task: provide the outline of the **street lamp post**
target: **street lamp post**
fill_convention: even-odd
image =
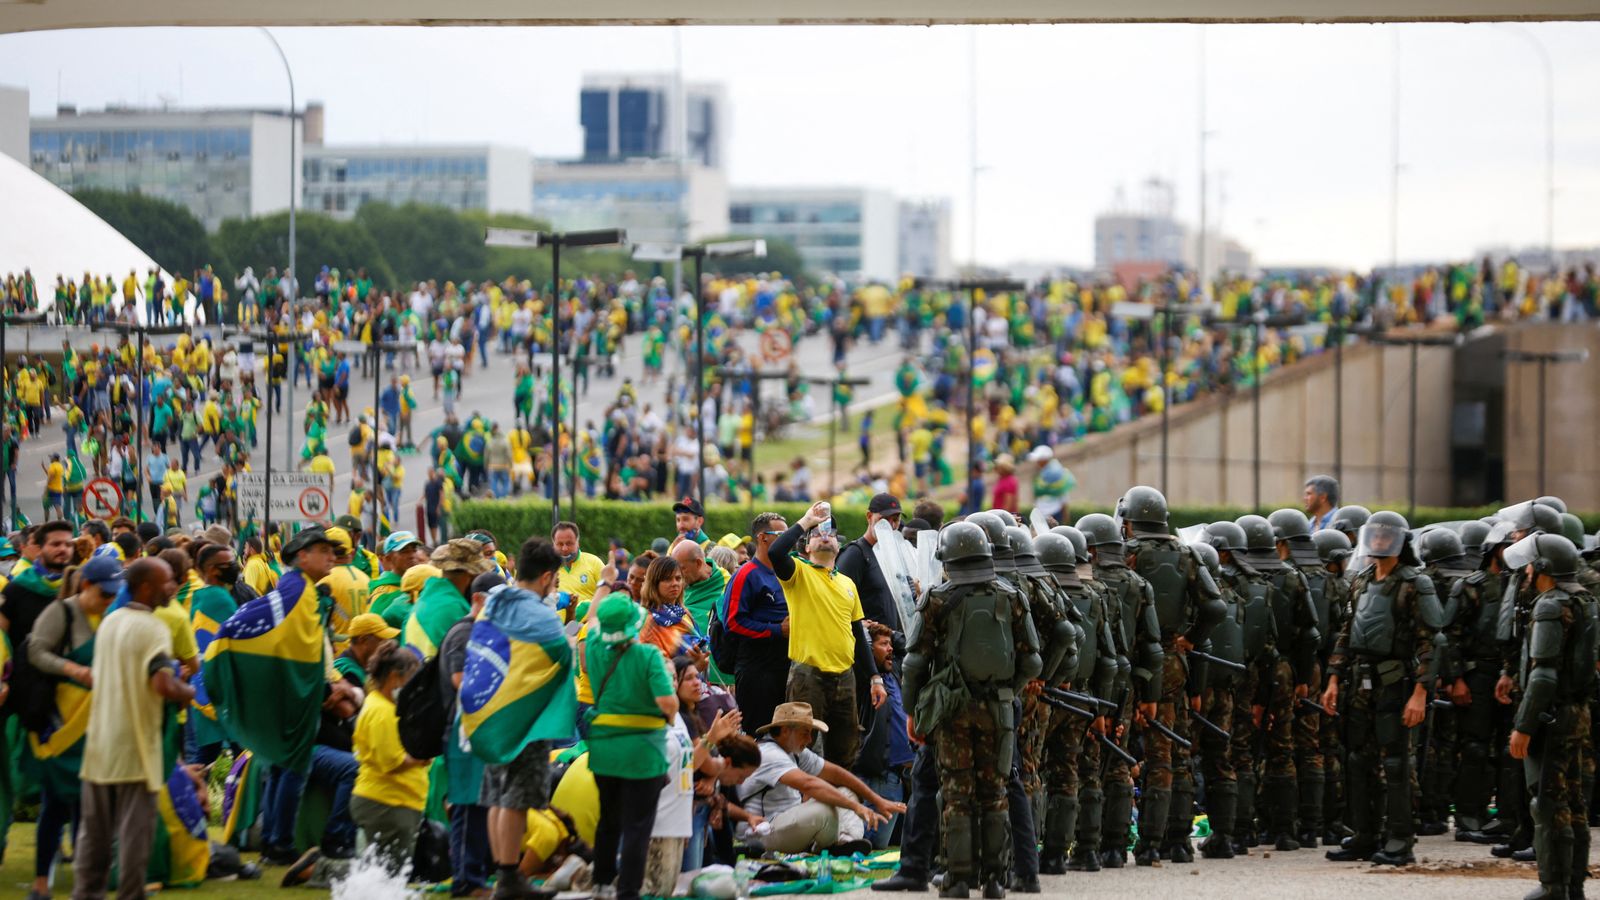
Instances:
[[[1409,364],[1410,376],[1408,420],[1408,458],[1407,469],[1408,519],[1414,515],[1416,506],[1417,451],[1419,364],[1419,347],[1423,345],[1438,346],[1454,346],[1461,343],[1462,337],[1459,333],[1442,334],[1422,332],[1386,332],[1371,335],[1370,341],[1382,345],[1408,346],[1410,350]]]
[[[1534,49],[1539,56],[1545,84],[1545,191],[1546,195],[1545,224],[1545,243],[1551,271],[1558,271],[1554,240],[1555,160],[1555,107],[1554,100],[1555,80],[1552,58],[1544,42],[1533,32],[1524,27],[1510,23],[1502,23],[1502,27],[1526,40]]]
[[[607,229],[571,232],[551,232],[491,227],[485,230],[485,245],[529,249],[550,246],[552,253],[551,349],[552,360],[549,397],[551,434],[550,441],[550,495],[552,507],[552,526],[560,520],[560,468],[559,436],[561,421],[559,406],[560,384],[561,320],[560,253],[562,246],[575,247],[609,246],[627,243],[624,229]],[[574,431],[574,452],[576,452],[576,435]]]
[[[655,262],[680,261],[686,257],[692,258],[694,273],[694,302],[695,316],[693,364],[692,370],[695,381],[695,421],[698,458],[696,475],[693,482],[697,499],[703,510],[705,502],[704,480],[705,466],[704,379],[704,305],[703,264],[705,257],[722,258],[740,256],[764,258],[767,252],[766,240],[753,239],[693,245],[659,244],[634,244],[633,258],[640,261]]]
[[[958,293],[965,292],[968,299],[967,308],[967,383],[965,410],[966,428],[969,448],[965,474],[970,483],[972,466],[978,460],[978,449],[974,439],[975,407],[975,357],[977,346],[976,322],[977,292],[982,291],[987,295],[1027,290],[1026,281],[1008,278],[973,278],[952,280],[917,278],[914,283],[917,289],[947,289]]]

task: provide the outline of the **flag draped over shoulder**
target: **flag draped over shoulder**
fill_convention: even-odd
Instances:
[[[324,636],[325,604],[316,589],[297,568],[284,573],[275,590],[247,603],[225,621],[206,650],[203,672],[204,685],[224,730],[263,762],[307,773],[325,691]]]
[[[450,581],[442,577],[433,577],[426,581],[403,629],[401,639],[404,645],[413,649],[424,660],[437,654],[438,646],[451,626],[470,613],[470,605]]]
[[[473,755],[489,764],[503,765],[512,761],[532,740],[570,740],[575,729],[576,699],[572,675],[572,654],[559,616],[534,593],[508,585],[492,592],[471,631],[459,698],[462,729]]]
[[[200,656],[205,659],[210,644],[214,641],[225,622],[237,612],[238,606],[231,593],[221,587],[209,586],[193,593],[191,600],[191,619]],[[190,704],[194,712],[192,719],[197,743],[202,746],[220,742],[227,737],[218,721],[218,715],[207,690],[203,674],[198,674],[191,680],[196,693]]]
[[[166,887],[195,887],[205,880],[210,861],[211,851],[207,828],[207,817],[198,797],[196,786],[186,770],[180,765],[174,767],[158,798],[154,838],[146,872],[146,881],[160,883]]]
[[[261,796],[261,775],[249,751],[243,751],[235,760],[225,780],[222,807],[222,830],[221,842],[242,849],[247,845],[250,830],[257,820]]]

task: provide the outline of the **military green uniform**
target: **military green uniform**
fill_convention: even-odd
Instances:
[[[1091,730],[1092,719],[1057,706],[1046,705],[1051,713],[1044,749],[1042,774],[1047,798],[1042,830],[1041,874],[1062,874],[1068,867],[1064,857],[1075,836],[1079,838],[1073,849],[1073,870],[1092,871],[1100,869],[1098,854],[1103,816],[1100,743]],[[1060,667],[1052,677],[1047,673],[1044,682],[1111,701],[1119,667],[1104,595],[1098,586],[1084,583],[1077,573],[1080,545],[1084,562],[1089,558],[1080,533],[1076,544],[1061,534],[1044,534],[1033,542],[1039,560],[1074,612],[1082,637],[1077,649],[1075,668]],[[1100,709],[1084,709],[1100,717]]]
[[[916,725],[932,741],[938,763],[942,798],[942,838],[947,874],[941,897],[966,897],[969,885],[984,885],[986,894],[1002,895],[1011,863],[1011,833],[1007,787],[1015,750],[1014,702],[1019,690],[1041,671],[1040,645],[1022,593],[994,573],[988,540],[977,526],[958,522],[941,533],[941,552],[948,581],[924,593],[910,632],[904,670],[905,697]]]
[[[1456,826],[1462,832],[1481,832],[1489,822],[1488,811],[1491,789],[1496,779],[1496,749],[1505,745],[1510,715],[1493,697],[1500,670],[1502,651],[1495,634],[1503,588],[1503,577],[1485,568],[1453,583],[1446,606],[1446,651],[1441,659],[1440,678],[1447,685],[1464,682],[1471,700],[1457,715],[1459,756],[1453,802]],[[1509,834],[1515,818],[1505,813],[1518,804],[1501,802],[1504,833]],[[1510,797],[1519,785],[1504,784],[1501,797]]]
[[[1420,784],[1419,813],[1422,834],[1443,834],[1447,829],[1445,822],[1449,818],[1461,755],[1460,727],[1467,708],[1430,702]],[[1453,598],[1457,582],[1476,574],[1469,569],[1458,538],[1446,529],[1434,529],[1423,534],[1420,541],[1425,563],[1424,573],[1433,581],[1436,593],[1443,598]],[[1440,681],[1448,687],[1455,679],[1446,666],[1456,657],[1449,642],[1451,611],[1446,601],[1446,642],[1440,654]]]
[[[1586,803],[1582,788],[1582,730],[1588,725],[1583,714],[1596,685],[1596,599],[1575,579],[1579,562],[1576,548],[1561,535],[1538,534],[1526,538],[1504,551],[1508,568],[1520,569],[1527,564],[1556,583],[1535,596],[1521,643],[1519,681],[1524,693],[1514,721],[1515,732],[1532,737],[1525,764],[1541,891],[1528,897],[1546,900],[1565,900],[1571,890],[1581,895],[1587,872],[1589,845]]]
[[[1104,514],[1091,514],[1078,520],[1077,529],[1084,534],[1093,558],[1092,579],[1104,591],[1113,640],[1119,657],[1119,671],[1113,686],[1114,700],[1120,707],[1112,724],[1113,733],[1121,731],[1125,748],[1132,730],[1137,703],[1156,703],[1160,697],[1160,675],[1164,667],[1164,654],[1151,584],[1126,566],[1124,545],[1114,520]],[[1120,757],[1108,753],[1103,776],[1104,803],[1101,864],[1115,869],[1125,863],[1132,819],[1133,783],[1131,766]],[[1079,840],[1086,839],[1080,826]]]
[[[1378,512],[1362,528],[1364,542],[1376,529],[1386,533],[1386,543],[1373,558],[1386,554],[1400,559],[1386,577],[1379,578],[1376,562],[1357,576],[1352,583],[1353,611],[1340,636],[1329,664],[1338,678],[1340,713],[1344,720],[1347,753],[1346,792],[1350,825],[1355,832],[1349,847],[1328,853],[1335,860],[1368,859],[1390,865],[1413,861],[1412,730],[1403,724],[1403,712],[1417,685],[1433,677],[1431,662],[1435,637],[1443,625],[1443,612],[1430,579],[1415,566],[1404,518],[1392,512]]]
[[[1218,587],[1189,547],[1181,543],[1167,530],[1165,498],[1153,488],[1142,486],[1129,490],[1117,508],[1131,539],[1128,548],[1132,569],[1151,584],[1164,655],[1156,720],[1183,738],[1190,739],[1188,719],[1178,720],[1178,705],[1188,702],[1191,688],[1186,662],[1177,643],[1181,636],[1192,646],[1201,646],[1226,612]],[[1161,857],[1169,813],[1182,822],[1192,812],[1195,786],[1191,755],[1153,727],[1144,733],[1145,755],[1143,765],[1145,780],[1140,821],[1150,825],[1142,831],[1137,863],[1148,866]],[[1185,836],[1180,846],[1170,847],[1175,862],[1192,860],[1192,851]]]
[[[1231,858],[1234,854],[1231,841],[1235,829],[1238,792],[1237,774],[1230,760],[1229,739],[1208,729],[1200,729],[1199,736],[1200,769],[1205,784],[1206,810],[1211,833],[1201,845],[1202,854],[1208,858]],[[1196,546],[1219,587],[1227,612],[1212,632],[1209,652],[1219,659],[1243,665],[1244,661],[1244,602],[1221,567],[1217,551],[1206,544]],[[1240,673],[1228,667],[1208,663],[1205,669],[1205,681],[1200,714],[1221,728],[1230,728],[1234,713],[1234,690]]]

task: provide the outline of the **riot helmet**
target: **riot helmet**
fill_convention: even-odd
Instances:
[[[1135,535],[1168,535],[1168,507],[1166,499],[1160,491],[1152,487],[1141,485],[1128,490],[1117,505],[1117,517],[1120,521],[1129,523]]]
[[[988,512],[980,512],[966,516],[966,522],[980,528],[986,536],[991,546],[992,556],[997,560],[1011,560],[1013,556],[1006,526],[997,516]]]
[[[1568,513],[1568,507],[1564,500],[1556,496],[1550,495],[1546,495],[1537,498],[1531,502],[1540,505],[1544,505],[1552,508],[1561,513]]]
[[[1541,531],[1548,534],[1560,534],[1562,530],[1560,514],[1553,506],[1534,501],[1525,501],[1500,509],[1496,515],[1502,521],[1510,524],[1512,535],[1518,537],[1525,536],[1532,531]]]
[[[1341,564],[1347,561],[1352,553],[1352,544],[1348,537],[1342,532],[1330,528],[1316,531],[1311,536],[1321,560],[1324,564]]]
[[[1263,517],[1251,514],[1240,517],[1234,521],[1244,532],[1246,539],[1245,556],[1252,565],[1258,568],[1276,569],[1282,564],[1277,552],[1277,541],[1271,524]]]
[[[1068,537],[1053,530],[1035,538],[1032,543],[1039,562],[1045,569],[1052,571],[1075,572],[1079,560],[1078,551]]]
[[[1042,569],[1037,558],[1034,542],[1027,529],[1020,526],[1012,525],[1005,528],[1013,557],[1019,571],[1032,574],[1042,574]]]
[[[1247,546],[1247,538],[1243,529],[1234,522],[1221,521],[1206,525],[1205,529],[1208,537],[1207,543],[1216,550],[1234,553],[1243,553]]]
[[[1463,546],[1459,536],[1448,528],[1436,527],[1425,530],[1417,539],[1419,555],[1424,563],[1430,565],[1438,565],[1457,560],[1464,555]]]
[[[1408,524],[1403,516],[1394,511],[1382,510],[1371,515],[1360,530],[1359,552],[1362,557],[1372,559],[1402,557],[1410,542],[1411,537]]]
[[[1509,570],[1518,571],[1531,564],[1536,574],[1542,574],[1557,578],[1568,578],[1575,576],[1581,564],[1577,547],[1562,535],[1534,533],[1525,537],[1505,550],[1504,559]]]
[[[1561,515],[1562,525],[1560,533],[1577,547],[1583,547],[1585,543],[1585,534],[1582,521],[1575,515],[1564,511]]]
[[[996,516],[1007,527],[1016,526],[1020,524],[1016,516],[1009,511],[1001,508],[995,508],[983,512]]]
[[[1309,520],[1301,510],[1293,508],[1282,508],[1271,513],[1268,519],[1277,541],[1291,541],[1296,539],[1309,540],[1311,533]]]
[[[1089,547],[1107,549],[1097,555],[1100,564],[1112,564],[1121,563],[1124,550],[1124,541],[1115,520],[1109,516],[1098,512],[1082,516],[1075,525],[1084,536]]]
[[[1484,541],[1487,537],[1491,529],[1490,524],[1477,520],[1462,523],[1458,533],[1464,552],[1469,555],[1482,552]]]
[[[1073,547],[1078,563],[1087,563],[1091,561],[1088,550],[1087,540],[1081,530],[1075,527],[1066,525],[1059,525],[1052,528],[1049,533],[1065,537]],[[1043,551],[1036,538],[1035,549],[1043,563]]]
[[[992,549],[990,541],[982,528],[969,522],[954,522],[942,529],[939,534],[938,559],[947,566],[992,558]]]
[[[1343,533],[1354,542],[1359,533],[1360,528],[1367,522],[1371,514],[1369,510],[1361,506],[1354,505],[1342,507],[1338,510],[1329,526]]]

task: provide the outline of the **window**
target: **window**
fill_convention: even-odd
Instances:
[[[752,222],[751,211],[750,207],[746,205],[736,205],[731,207],[729,215],[730,223],[737,224],[748,224]]]

